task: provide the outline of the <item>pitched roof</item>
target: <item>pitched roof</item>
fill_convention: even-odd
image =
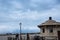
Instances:
[[[49,17],[49,20],[48,20],[43,23],[37,26],[39,26],[50,25],[60,25],[60,22],[56,22],[54,19],[53,21],[51,17]]]

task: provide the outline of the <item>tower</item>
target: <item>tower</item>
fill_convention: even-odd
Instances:
[[[60,32],[60,22],[56,22],[56,21],[51,18],[53,17],[49,17],[49,20],[48,20],[43,23],[38,25],[38,26],[41,30],[40,29],[41,34],[39,34],[43,36],[42,37],[46,40],[59,40],[60,38],[60,34],[59,36]]]

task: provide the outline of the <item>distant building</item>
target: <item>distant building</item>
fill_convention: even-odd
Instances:
[[[40,36],[41,36],[43,40],[60,40],[60,22],[56,22],[56,21],[51,18],[53,17],[49,17],[49,20],[48,20],[43,23],[38,25],[38,26],[41,30],[39,31],[41,31]]]

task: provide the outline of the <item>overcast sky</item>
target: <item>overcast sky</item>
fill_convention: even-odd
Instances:
[[[19,32],[19,24],[21,21],[22,25],[22,32],[40,32],[40,29],[36,26],[42,23],[47,20],[49,19],[47,18],[51,16],[51,18],[52,16],[54,20],[59,21],[60,21],[60,0],[0,0],[0,33],[9,33],[7,32],[11,33],[15,33]]]

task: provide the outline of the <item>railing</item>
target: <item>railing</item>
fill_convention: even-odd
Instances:
[[[48,36],[44,37],[36,36],[30,36],[28,40],[58,40],[58,38],[54,36]],[[19,37],[18,39],[14,38],[16,39],[9,37],[11,38],[7,37],[10,38],[7,40],[19,40]],[[22,40],[27,40],[27,38],[28,37],[24,36],[23,35]]]
[[[34,35],[29,35],[29,40],[38,40],[36,39],[41,40],[58,40],[58,37],[54,36],[46,36]],[[9,35],[11,36],[7,35],[9,36],[0,36],[0,40],[20,40],[19,37],[17,38],[16,39],[15,35]],[[22,40],[27,40],[27,36],[25,35],[23,35],[22,38]]]

